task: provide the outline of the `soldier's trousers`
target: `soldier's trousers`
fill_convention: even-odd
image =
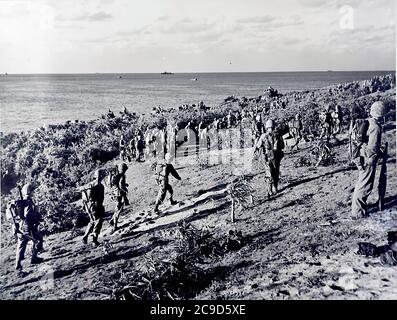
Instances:
[[[367,199],[371,192],[373,188],[374,181],[376,172],[376,163],[373,165],[367,165],[363,170],[359,168],[359,176],[355,188],[352,199],[352,215],[356,216],[367,215]]]
[[[24,234],[18,233],[17,236],[16,260],[16,262],[17,267],[24,258],[27,245],[29,241],[33,241],[32,250],[32,255],[31,259],[34,260],[37,256],[38,251],[38,247],[40,243],[39,239],[34,239],[34,238]]]
[[[84,238],[89,238],[87,237],[91,235],[96,240],[98,237],[100,233],[103,223],[104,207],[99,207],[101,208],[96,208],[93,212],[89,214],[90,221],[87,226],[84,236]]]
[[[94,239],[97,239],[100,233],[103,223],[103,218],[93,219],[90,218],[90,221],[87,226],[84,236],[84,238],[88,238],[88,236],[92,235]]]
[[[167,190],[170,194],[172,200],[173,193],[173,189],[172,186],[167,182],[169,181],[164,181],[159,183],[159,190],[156,201],[156,204],[159,204],[163,202],[166,196]]]
[[[125,193],[120,193],[120,195],[116,196],[116,207],[112,217],[111,220],[116,228],[117,224],[120,215],[126,204],[126,201],[128,201],[127,196]]]
[[[280,165],[281,159],[279,160],[277,160],[265,162],[265,174],[267,178],[269,184],[273,184],[276,189],[278,188],[279,179],[280,171]]]

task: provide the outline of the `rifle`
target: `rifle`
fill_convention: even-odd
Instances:
[[[380,174],[379,178],[378,193],[378,205],[379,211],[383,211],[384,209],[384,200],[386,192],[387,182],[387,168],[388,148],[388,144],[386,141],[383,153],[383,157],[382,161]]]

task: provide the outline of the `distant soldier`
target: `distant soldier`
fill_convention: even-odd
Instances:
[[[381,122],[386,113],[386,107],[384,103],[380,101],[376,101],[371,107],[370,113],[371,117],[368,118],[368,137],[367,142],[363,142],[359,149],[359,166],[358,164],[359,173],[352,199],[352,218],[355,219],[369,215],[368,214],[367,209],[367,199],[373,189],[378,159],[383,156],[383,151],[381,146],[382,132],[382,126]]]
[[[229,112],[227,116],[226,117],[227,124],[227,128],[231,128],[233,123],[233,119],[234,121],[233,116],[231,110],[229,110]]]
[[[261,119],[261,116],[258,114],[252,124],[252,130],[254,139],[253,143],[255,146],[257,142],[262,135],[265,131],[265,128]]]
[[[275,122],[271,119],[267,121],[265,126],[266,132],[263,134],[261,136],[256,144],[255,151],[258,151],[262,153],[262,156],[265,163],[266,175],[268,187],[268,195],[275,195],[278,191],[278,186],[280,170],[280,165],[281,161],[284,156],[284,142],[280,134],[275,131]]]
[[[339,109],[339,106],[336,106],[334,111],[331,113],[332,123],[332,133],[334,137],[342,132],[342,115]]]
[[[320,139],[326,139],[327,143],[329,142],[332,130],[332,118],[329,112],[329,107],[326,108],[326,109],[321,112],[319,116],[321,133],[320,134]]]
[[[303,125],[301,119],[300,114],[296,114],[294,119],[292,119],[289,123],[289,128],[290,134],[293,138],[295,141],[295,145],[291,147],[293,149],[295,146],[297,150],[299,149],[298,145],[301,139],[302,139],[302,135]]]
[[[116,231],[118,228],[117,224],[120,215],[126,205],[130,205],[127,197],[128,191],[128,185],[126,182],[126,178],[125,174],[128,169],[127,163],[121,162],[117,167],[117,173],[109,179],[111,179],[110,183],[112,191],[112,197],[116,204],[115,210],[110,222],[113,227],[113,231]]]
[[[155,176],[156,182],[159,187],[159,190],[154,210],[155,212],[159,212],[159,205],[164,201],[167,191],[170,195],[170,200],[172,206],[179,203],[173,199],[173,189],[169,182],[169,178],[170,174],[176,178],[177,180],[181,180],[181,178],[178,174],[174,167],[171,163],[171,154],[167,153],[164,161],[160,161],[156,163],[155,170]]]
[[[104,216],[105,210],[103,204],[105,192],[104,187],[102,181],[105,175],[103,170],[97,170],[94,174],[94,180],[86,186],[79,188],[82,193],[82,197],[83,207],[86,213],[88,214],[90,221],[87,226],[85,233],[82,239],[83,243],[87,244],[88,237],[92,237],[92,242],[95,247],[99,245],[98,239],[103,223]]]
[[[39,231],[39,225],[42,220],[37,208],[34,203],[31,196],[33,189],[30,183],[24,185],[20,191],[20,199],[9,203],[6,214],[7,219],[12,220],[13,224],[13,232],[17,238],[16,257],[16,262],[15,266],[16,270],[22,270],[21,262],[25,257],[25,253],[28,242],[32,240],[32,249],[31,264],[38,264],[44,260],[36,255],[43,250],[43,239],[41,234]]]
[[[136,160],[139,162],[145,161],[144,160],[145,142],[141,134],[138,134],[136,138],[136,142],[137,158]]]
[[[124,136],[125,135],[121,135],[119,142],[120,158],[121,161],[125,161],[126,157],[127,157],[126,152],[126,142]]]
[[[129,144],[129,152],[130,156],[132,159],[136,159],[137,155],[136,148],[136,138],[137,137],[133,136],[130,141]]]
[[[219,122],[218,118],[215,118],[212,124],[212,126],[216,131],[217,133],[219,130]]]
[[[235,114],[236,124],[237,126],[241,126],[242,119],[242,115],[240,111],[237,111]]]

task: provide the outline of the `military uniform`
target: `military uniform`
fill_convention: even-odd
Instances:
[[[262,150],[262,154],[265,165],[266,175],[269,193],[269,194],[273,194],[277,193],[278,183],[279,183],[280,165],[281,161],[284,156],[283,150],[284,148],[284,144],[283,140],[278,133],[274,132],[264,132],[259,139],[256,145],[256,149]]]
[[[26,248],[29,241],[33,241],[31,263],[34,264],[42,261],[37,255],[43,248],[43,239],[38,228],[41,218],[33,201],[30,197],[25,197],[24,199],[11,202],[8,207],[7,214],[7,218],[12,219],[14,223],[13,230],[17,238],[16,259],[16,269],[22,269],[21,261],[24,259]]]
[[[290,133],[291,135],[294,139],[295,140],[295,144],[292,148],[296,146],[298,149],[298,145],[300,141],[302,138],[302,132],[303,126],[302,121],[298,118],[294,118],[296,119],[291,120],[289,124],[290,128]]]
[[[382,127],[378,120],[369,117],[368,121],[369,125],[368,130],[368,144],[364,143],[360,149],[362,162],[358,167],[359,169],[359,175],[352,198],[352,214],[354,218],[367,215],[367,199],[371,192],[372,191],[375,177],[377,162],[381,153],[381,147]]]
[[[342,121],[341,116],[339,111],[335,111],[331,113],[332,121],[332,131],[333,135],[335,135],[341,133],[342,129]]]
[[[319,115],[320,120],[320,124],[321,128],[320,138],[326,138],[327,142],[329,142],[332,130],[332,118],[329,112],[324,112]]]
[[[83,203],[84,209],[90,218],[90,222],[87,226],[85,233],[83,237],[83,242],[87,242],[88,237],[91,236],[94,244],[97,244],[97,240],[101,230],[103,224],[103,220],[105,211],[103,204],[104,200],[104,187],[102,183],[97,183],[96,185],[93,181],[86,190],[83,190]]]
[[[174,167],[171,163],[162,162],[157,164],[156,173],[156,182],[159,187],[158,195],[157,195],[155,211],[157,211],[159,206],[164,200],[168,191],[169,191],[171,204],[177,203],[173,199],[173,189],[169,182],[169,178],[170,174],[178,180],[182,180],[181,179]]]
[[[129,204],[127,196],[128,189],[127,191],[128,183],[127,185],[126,180],[125,171],[119,170],[119,171],[116,176],[115,175],[114,182],[112,188],[112,192],[113,198],[116,202],[116,206],[115,211],[110,222],[111,225],[113,225],[115,231],[117,228],[117,224],[119,217],[120,214],[124,207],[124,206]]]

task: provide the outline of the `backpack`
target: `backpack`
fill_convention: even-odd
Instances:
[[[356,119],[353,124],[351,135],[351,140],[357,144],[367,143],[368,142],[368,138],[367,133],[369,127],[369,123],[368,120],[364,119]]]
[[[164,179],[166,175],[166,163],[162,162],[158,162],[155,167],[155,174],[154,174],[157,181]]]

